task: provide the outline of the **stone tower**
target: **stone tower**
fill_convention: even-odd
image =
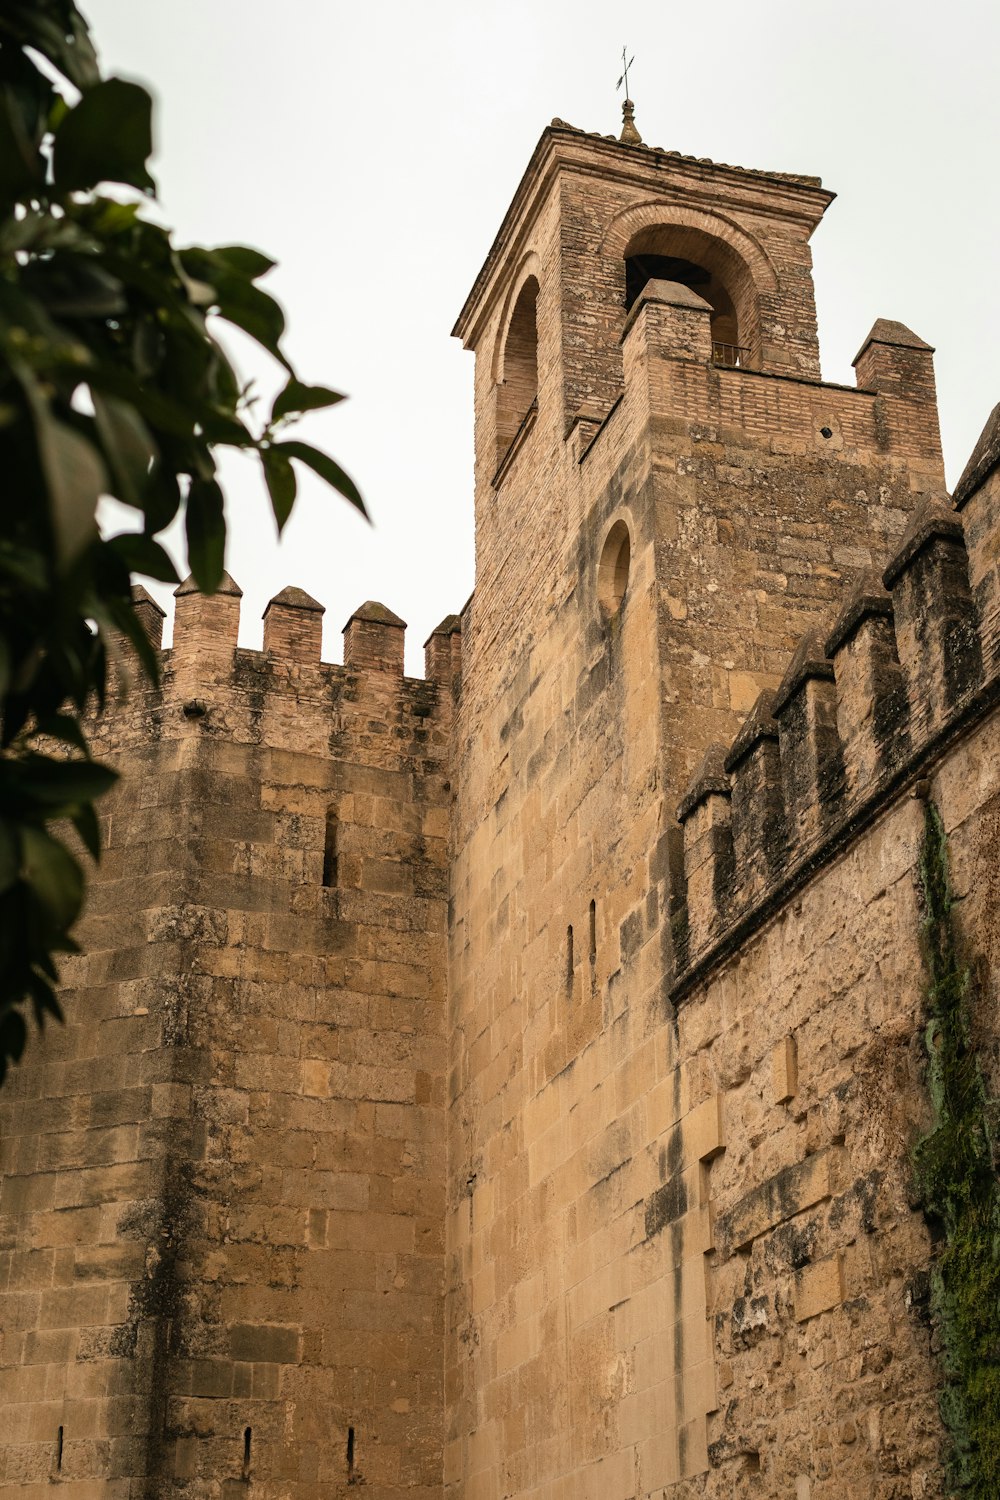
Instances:
[[[403,621],[379,604],[367,603],[346,624],[343,667],[320,662],[321,607],[300,589],[286,589],[267,605],[262,652],[237,649],[241,591],[229,578],[212,599],[178,588],[172,648],[162,653],[162,685],[117,702],[97,728],[95,752],[119,765],[123,778],[104,806],[105,852],[80,932],[85,955],[65,964],[67,1025],[49,1035],[30,1066],[14,1073],[1,1099],[5,1175],[0,1205],[14,1259],[4,1288],[0,1493],[29,1496],[60,1482],[75,1496],[336,1496],[363,1482],[372,1493],[424,1499],[440,1485],[448,730],[456,659],[451,621],[428,642],[426,681],[403,678]],[[136,605],[157,645],[162,615],[148,595]]]
[[[464,1495],[650,1494],[707,1468],[706,1415],[717,1401],[705,1287],[706,1214],[694,1179],[719,1148],[717,1099],[699,1097],[679,1058],[670,1000],[679,833],[675,815],[690,773],[711,741],[731,739],[762,690],[778,686],[794,647],[859,572],[885,566],[917,501],[944,493],[930,348],[900,325],[877,324],[858,355],[858,389],[821,383],[808,241],[831,197],[817,180],[738,169],[584,134],[557,121],[543,135],[455,329],[476,355],[476,587],[464,635],[463,689],[457,726],[452,887],[446,1480],[465,1479]]]
[[[96,728],[96,749],[124,772],[105,809],[107,851],[66,981],[67,1027],[45,1041],[0,1096],[0,1494],[38,1500],[58,1481],[78,1499],[333,1500],[362,1485],[373,1500],[867,1500],[942,1495],[944,1443],[927,1287],[933,1244],[912,1183],[911,1149],[938,1128],[920,1051],[932,1003],[923,959],[921,873],[946,847],[962,912],[939,911],[968,970],[969,1035],[996,1039],[995,887],[974,872],[997,866],[1000,418],[996,413],[951,504],[944,487],[930,347],[901,324],[879,320],[860,347],[856,388],[821,381],[808,242],[831,198],[817,179],[737,169],[554,123],[544,132],[454,330],[475,353],[476,592],[428,641],[425,680],[403,677],[403,621],[371,602],[348,620],[342,667],[320,662],[320,605],[294,588],[270,602],[262,653],[238,648],[239,589],[230,581],[210,600],[182,585],[161,684],[115,704]],[[140,590],[136,606],[159,646],[160,612]],[[981,1076],[997,1092],[995,1045]]]

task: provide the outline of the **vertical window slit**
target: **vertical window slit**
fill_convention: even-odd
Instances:
[[[63,1462],[64,1433],[64,1426],[59,1425],[57,1435],[56,1460],[56,1467],[57,1471],[61,1471]]]
[[[591,899],[589,909],[589,952],[591,965],[595,964],[597,949],[596,924],[596,901]]]
[[[566,952],[566,983],[568,992],[572,991],[574,967],[574,938],[572,925],[568,925],[567,929]]]
[[[354,1474],[354,1467],[355,1431],[352,1425],[348,1429],[346,1447],[346,1460],[348,1479],[353,1478]]]
[[[323,885],[327,888],[333,888],[337,886],[338,880],[338,820],[332,808],[327,811],[325,835],[323,874]]]
[[[248,1426],[244,1429],[243,1440],[243,1477],[248,1479],[250,1470],[252,1434],[252,1428]]]

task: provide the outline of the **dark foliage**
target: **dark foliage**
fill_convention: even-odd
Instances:
[[[70,931],[85,898],[85,872],[60,831],[71,826],[94,860],[101,854],[95,802],[115,777],[89,757],[85,730],[87,705],[103,703],[114,638],[129,639],[144,670],[155,678],[156,660],[129,604],[133,572],[168,582],[177,576],[157,537],[183,509],[191,570],[203,591],[212,592],[223,574],[225,523],[214,454],[220,446],[257,451],[279,532],[296,500],[296,463],[308,466],[361,510],[357,488],[330,456],[284,433],[299,414],[340,401],[337,392],[300,383],[281,349],[285,321],[280,307],[258,284],[273,264],[261,252],[241,246],[176,249],[168,232],[141,212],[154,187],[147,165],[152,145],[152,100],[140,84],[102,75],[86,23],[70,0],[6,0],[0,12],[0,465],[8,496],[0,514],[0,1078],[26,1045],[26,1015],[58,1017],[56,955],[74,949]],[[265,422],[259,421],[209,323],[215,314],[240,327],[278,361],[288,377]],[[140,515],[140,532],[100,537],[94,514],[102,496],[113,496]]]

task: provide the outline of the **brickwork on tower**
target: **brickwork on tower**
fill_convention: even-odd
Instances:
[[[923,863],[930,818],[949,852],[956,938],[985,1089],[1000,1094],[997,843],[1000,826],[1000,407],[951,499],[945,489],[931,347],[901,323],[879,318],[858,351],[855,387],[821,381],[809,241],[832,197],[816,178],[748,171],[577,131],[558,120],[544,132],[454,330],[475,354],[475,594],[427,642],[425,680],[403,676],[403,621],[371,601],[347,622],[343,667],[320,662],[321,606],[293,587],[267,606],[263,652],[237,647],[240,593],[230,578],[210,600],[183,584],[161,686],[114,701],[95,729],[95,748],[124,772],[103,808],[107,849],[65,978],[67,1025],[37,1045],[0,1097],[0,1495],[36,1500],[57,1481],[79,1500],[345,1497],[352,1485],[389,1500],[944,1500],[950,1437],[939,1408],[948,1341],[929,1288],[942,1241],[918,1203],[912,1151],[936,1120],[924,1046],[930,1012]],[[135,608],[159,646],[161,611],[140,589]]]

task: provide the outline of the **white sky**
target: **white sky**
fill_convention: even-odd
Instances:
[[[542,129],[556,115],[584,129],[618,132],[621,106],[614,90],[624,41],[637,56],[630,83],[639,127],[647,143],[750,167],[817,174],[839,195],[813,241],[824,379],[854,383],[850,362],[876,316],[900,319],[934,346],[948,478],[953,485],[1000,390],[1000,300],[997,296],[998,13],[983,0],[953,0],[945,7],[904,0],[722,0],[701,8],[635,0],[625,8],[589,0],[420,0],[331,3],[327,0],[83,0],[106,70],[146,81],[157,99],[155,176],[178,242],[255,244],[280,263],[265,283],[286,309],[288,351],[302,378],[344,390],[352,400],[303,424],[298,434],[333,453],[362,487],[375,525],[370,528],[312,477],[300,480],[300,502],[279,546],[257,470],[237,458],[223,467],[231,531],[226,564],[244,590],[242,642],[259,646],[263,605],[287,583],[305,588],[327,606],[324,656],[341,660],[340,629],[358,603],[377,598],[408,620],[407,671],[422,675],[422,642],[445,614],[460,609],[472,587],[472,358],[448,334]],[[238,364],[269,396],[277,377],[234,340]]]

